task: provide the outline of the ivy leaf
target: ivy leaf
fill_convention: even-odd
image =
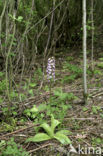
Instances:
[[[39,142],[51,139],[51,137],[44,133],[39,133],[37,134],[33,137],[28,138],[26,141],[26,143],[29,142]]]

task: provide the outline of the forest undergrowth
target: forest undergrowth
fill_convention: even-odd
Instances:
[[[103,66],[103,56],[102,54],[95,59],[94,64],[94,71],[91,67],[90,54],[88,53],[87,73],[88,99],[88,103],[89,104],[85,105],[83,99],[83,92],[82,77],[83,73],[82,60],[82,53],[79,57],[72,54],[72,55],[66,53],[64,56],[61,51],[61,56],[56,55],[55,60],[55,81],[49,82],[47,80],[46,71],[43,82],[43,76],[42,67],[40,66],[34,71],[33,71],[28,75],[24,74],[22,81],[20,81],[20,75],[16,76],[12,89],[9,93],[10,101],[8,101],[6,93],[6,83],[4,77],[4,71],[0,72],[0,137],[0,156],[15,156],[27,156],[25,155],[34,156],[40,156],[44,155],[49,156],[58,156],[69,155],[69,151],[71,148],[71,144],[78,151],[78,146],[85,147],[83,151],[89,147],[95,147],[95,153],[97,147],[103,148],[103,83],[103,74],[102,70]],[[34,136],[40,133],[44,134],[36,139],[36,142]],[[77,151],[74,155],[78,155]],[[42,140],[39,140],[41,136]],[[42,125],[45,123],[47,125]],[[51,123],[51,127],[49,126]],[[30,138],[34,138],[34,140]],[[59,130],[61,133],[60,135]]]

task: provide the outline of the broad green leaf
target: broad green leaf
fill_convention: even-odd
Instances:
[[[51,128],[53,132],[53,134],[56,127],[61,123],[57,120],[55,120],[53,115],[51,115]]]
[[[42,127],[47,133],[50,137],[53,137],[54,135],[52,129],[47,123],[43,123],[40,127]]]
[[[61,130],[56,133],[60,133],[66,135],[71,135],[73,133],[71,131],[67,130]]]
[[[60,142],[65,145],[70,144],[71,144],[71,142],[69,138],[65,135],[58,132],[57,132],[54,137],[56,139]]]
[[[47,135],[48,134],[43,133],[39,133],[37,134],[33,137],[28,138],[26,141],[26,143],[29,142],[38,142],[48,140],[52,138]]]

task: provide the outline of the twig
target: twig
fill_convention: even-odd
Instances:
[[[2,139],[4,139],[9,136],[20,132],[33,127],[36,126],[40,125],[39,124],[35,125],[34,124],[25,128],[20,129],[10,133],[8,133],[0,137],[0,141]]]
[[[54,145],[56,144],[50,143],[43,145],[35,149],[29,151],[27,152],[32,153],[39,150],[40,149],[44,148],[48,146]]]
[[[68,119],[75,120],[95,120],[95,118],[64,118],[64,120],[70,120]]]

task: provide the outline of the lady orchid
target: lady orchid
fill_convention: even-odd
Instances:
[[[52,57],[48,59],[47,68],[46,73],[47,71],[47,78],[50,83],[51,80],[55,81],[55,59],[56,58]]]

